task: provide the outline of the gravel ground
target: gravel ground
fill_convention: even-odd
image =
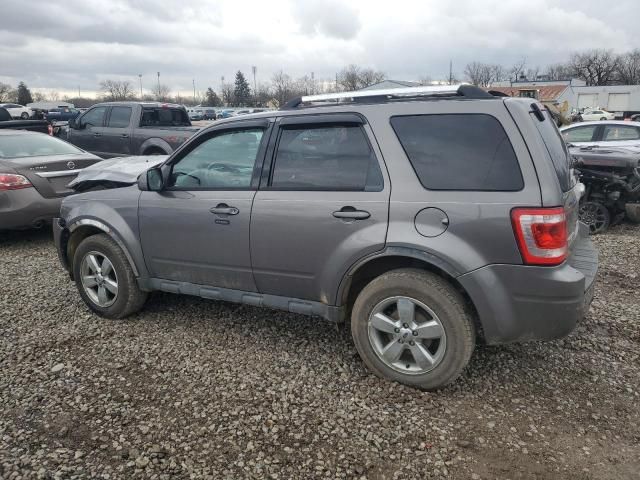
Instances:
[[[598,479],[638,478],[640,470],[640,363],[639,226],[621,225],[595,239],[601,250],[601,268],[595,301],[584,323],[569,338],[554,342],[477,348],[470,366],[455,384],[439,393],[426,393],[378,379],[366,371],[344,329],[319,320],[291,314],[165,294],[154,294],[143,312],[125,321],[107,321],[89,313],[58,263],[48,232],[0,234],[0,478],[146,478],[169,479],[311,478]]]

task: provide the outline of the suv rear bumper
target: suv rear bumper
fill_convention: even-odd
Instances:
[[[569,334],[586,313],[593,297],[594,282],[598,267],[598,252],[588,236],[579,238],[574,245],[571,257],[562,265],[555,267],[543,267],[519,265],[489,265],[459,277],[458,280],[470,296],[477,310],[487,345],[532,340],[549,340],[563,337]]]

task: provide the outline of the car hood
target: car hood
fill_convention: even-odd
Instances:
[[[93,188],[117,188],[134,184],[141,173],[151,168],[164,162],[169,156],[154,155],[150,156],[139,156],[123,157],[104,160],[82,170],[78,175],[68,186],[79,193]]]

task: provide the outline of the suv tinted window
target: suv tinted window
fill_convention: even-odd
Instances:
[[[104,117],[106,111],[106,107],[98,107],[89,111],[82,117],[81,122],[83,125],[98,126],[102,126]]]
[[[567,191],[572,188],[570,164],[570,156],[565,143],[562,138],[557,128],[553,119],[545,107],[544,111],[545,120],[541,122],[535,117],[533,113],[530,114],[531,118],[539,132],[542,138],[555,169],[561,187],[563,191]]]
[[[124,128],[129,126],[130,119],[132,111],[130,107],[117,107],[112,107],[108,123],[108,127],[119,128]]]
[[[522,190],[523,181],[516,155],[506,133],[496,118],[489,115],[481,114],[444,114],[442,115],[422,115],[395,117],[391,119],[392,126],[410,161],[421,183],[425,188],[434,190],[514,191]]]
[[[303,126],[283,129],[280,136],[271,182],[272,187],[281,189],[302,190],[374,191],[380,191],[383,187],[383,178],[376,158],[360,126],[333,125],[311,126]]]
[[[224,132],[205,140],[188,153],[173,166],[170,182],[170,186],[180,190],[217,189],[246,189],[250,188],[256,158],[263,134],[263,129],[248,129],[239,131]]]

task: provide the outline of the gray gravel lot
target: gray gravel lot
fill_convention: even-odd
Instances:
[[[0,478],[178,478],[294,478],[615,479],[640,478],[640,227],[622,224],[595,239],[601,250],[601,268],[595,301],[584,323],[567,339],[554,342],[477,348],[470,366],[459,381],[440,393],[425,393],[381,380],[366,372],[346,331],[321,320],[285,313],[156,293],[142,313],[125,321],[108,321],[91,315],[59,265],[48,231],[0,234]]]

